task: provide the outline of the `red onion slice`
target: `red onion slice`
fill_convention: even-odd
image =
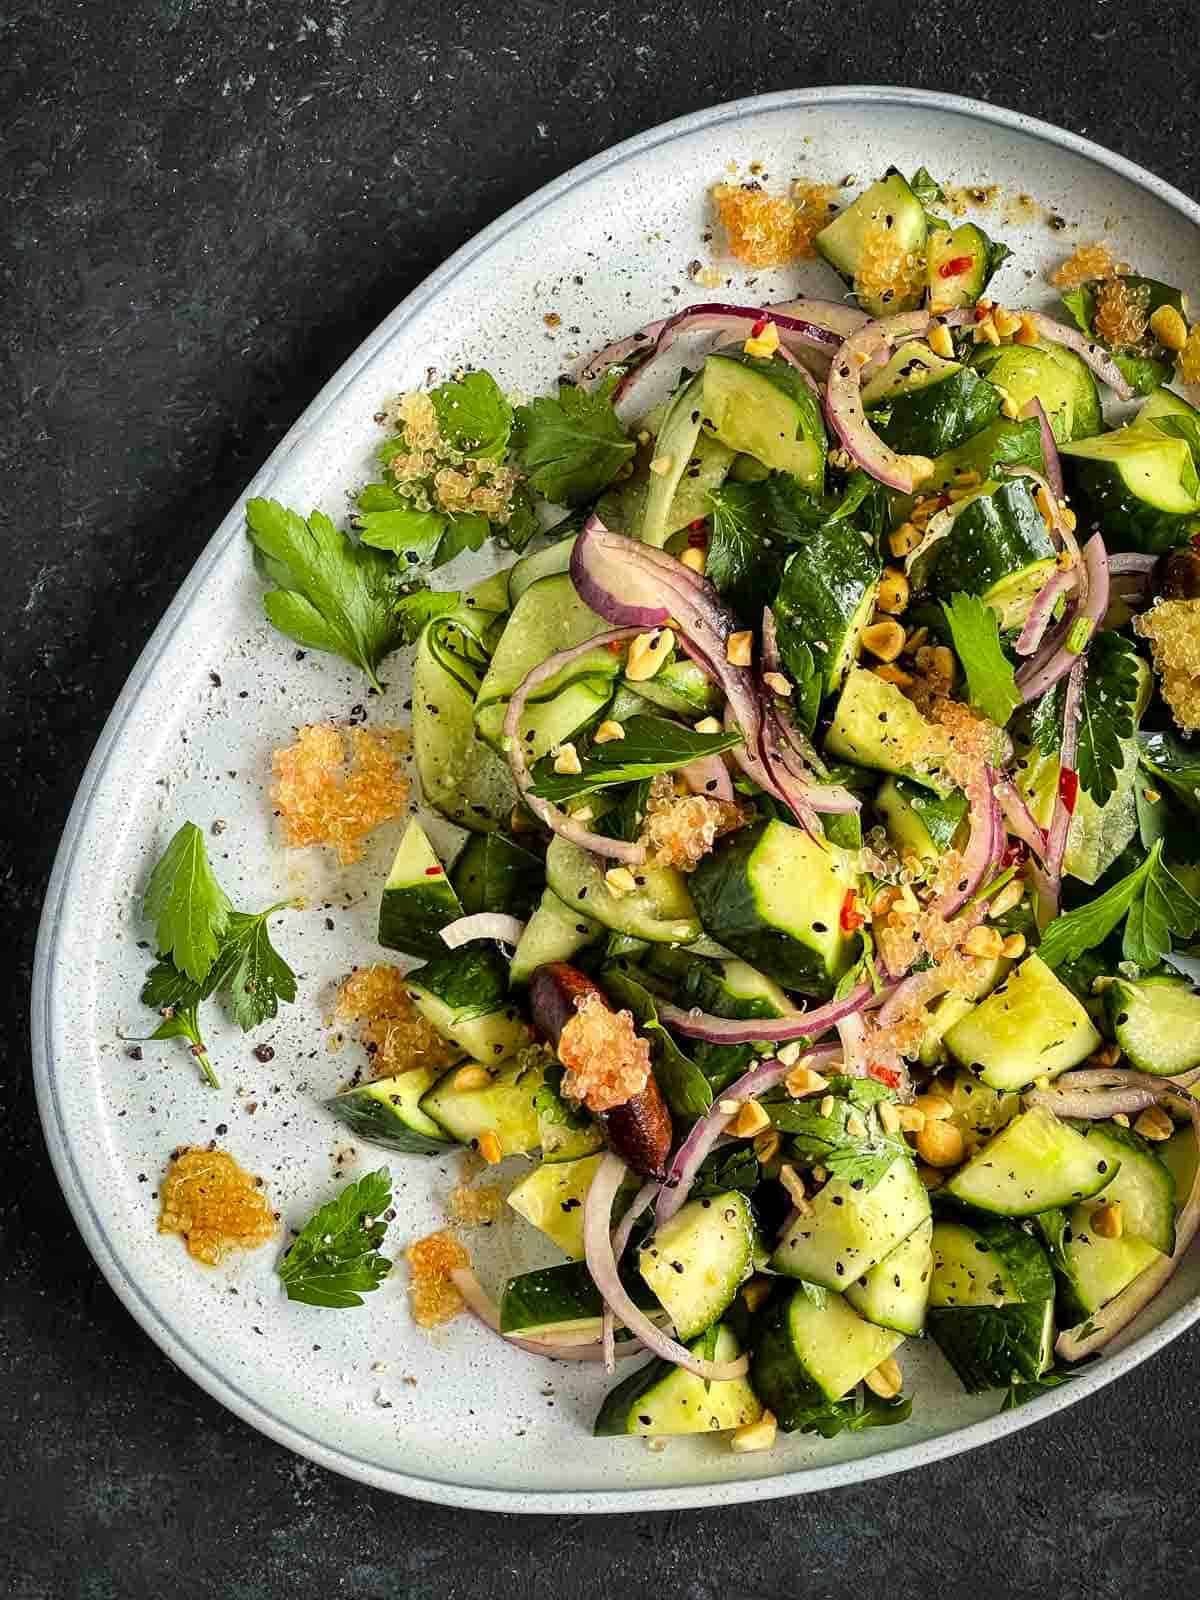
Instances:
[[[728,802],[734,801],[734,793],[731,779],[727,768],[718,753],[699,758],[680,769],[679,775],[693,794]]]
[[[520,720],[528,695],[541,684],[550,680],[566,666],[598,647],[627,640],[641,631],[638,626],[626,626],[596,635],[579,645],[556,653],[528,673],[511,696],[503,727],[505,749],[517,787],[529,808],[555,833],[586,850],[631,865],[640,865],[645,859],[645,849],[641,845],[611,838],[590,831],[554,804],[530,793],[532,779],[520,734]]]
[[[1074,568],[1066,570],[1056,568],[1032,601],[1015,648],[1018,654],[1027,657],[1032,656],[1039,648],[1059,597],[1075,588],[1078,580],[1078,574]]]
[[[1081,709],[1084,668],[1084,656],[1078,656],[1067,678],[1059,776],[1054,809],[1045,852],[1046,892],[1055,911],[1060,901],[1063,863],[1073,816],[1078,783],[1075,767]]]
[[[720,1044],[757,1043],[775,1043],[801,1039],[815,1040],[844,1018],[862,1009],[871,994],[870,984],[858,985],[845,996],[814,1010],[798,1012],[785,1018],[734,1019],[718,1017],[695,1008],[689,1010],[660,999],[658,1003],[658,1015],[663,1024],[686,1036]]]
[[[1119,1294],[1096,1312],[1092,1313],[1080,1327],[1063,1331],[1056,1343],[1056,1352],[1063,1360],[1076,1361],[1103,1348],[1124,1329],[1167,1283],[1190,1247],[1200,1227],[1200,1167],[1199,1163],[1191,1189],[1176,1222],[1175,1246],[1171,1254],[1155,1262],[1145,1269]],[[1200,1147],[1200,1102],[1185,1090],[1170,1082],[1130,1073],[1129,1078],[1144,1078],[1144,1089],[1156,1091],[1156,1104],[1168,1101],[1186,1111],[1191,1120],[1194,1135]]]
[[[970,831],[963,857],[961,874],[955,885],[932,904],[931,908],[947,921],[971,899],[999,859],[1004,847],[1004,831],[994,790],[994,773],[986,764],[967,784],[970,821]]]
[[[861,1010],[839,1019],[836,1026],[843,1053],[842,1073],[850,1077],[860,1078],[868,1075],[866,1025]]]
[[[1132,400],[1134,392],[1108,352],[1081,332],[1039,312],[1023,312],[1022,316],[1034,326],[1041,338],[1067,347],[1079,356],[1095,374],[1123,400]]]
[[[612,1233],[612,1245],[614,1260],[619,1270],[620,1264],[636,1221],[656,1196],[661,1186],[657,1180],[648,1180],[636,1194],[626,1212]],[[605,1302],[602,1318],[601,1345],[606,1373],[613,1370],[616,1355],[615,1342],[616,1321],[611,1307]]]
[[[515,947],[521,938],[525,924],[514,917],[499,913],[482,912],[460,918],[440,930],[440,938],[451,950],[476,940],[490,939]]]
[[[584,1240],[587,1265],[597,1289],[614,1314],[653,1354],[708,1381],[727,1381],[744,1376],[749,1368],[749,1357],[744,1354],[731,1362],[713,1362],[698,1357],[660,1329],[636,1306],[620,1281],[611,1236],[611,1211],[616,1194],[629,1169],[621,1158],[610,1151],[602,1159],[588,1191],[584,1215]]]
[[[909,1012],[927,1005],[951,988],[951,980],[940,967],[934,966],[908,976],[896,984],[878,1014],[879,1027],[888,1027]]]
[[[1089,639],[1102,620],[1108,608],[1110,587],[1108,560],[1102,537],[1097,532],[1082,549],[1083,564],[1080,575],[1080,605],[1068,614],[1038,652],[1017,671],[1016,682],[1026,703],[1037,698],[1070,672],[1080,655],[1068,649],[1067,642],[1077,620],[1084,618],[1090,624]]]
[[[1149,576],[1153,571],[1160,557],[1137,552],[1123,552],[1108,556],[1108,566],[1111,577],[1131,575]]]
[[[1036,821],[1022,797],[1009,779],[1002,777],[995,782],[993,789],[1009,832],[1026,844],[1038,859],[1044,859],[1047,846],[1047,833]]]
[[[679,1210],[688,1197],[698,1169],[723,1134],[733,1115],[720,1110],[720,1101],[733,1099],[741,1102],[756,1098],[779,1084],[792,1069],[786,1064],[772,1057],[750,1070],[726,1089],[705,1115],[696,1122],[674,1157],[656,1204],[656,1224],[660,1226]],[[823,1070],[841,1059],[841,1047],[827,1046],[808,1052],[803,1059],[816,1071]]]
[[[1048,488],[1055,504],[1064,498],[1065,491],[1060,458],[1056,440],[1046,412],[1039,399],[1035,396],[1022,408],[1021,415],[1023,419],[1036,419],[1039,425],[1043,458]]]

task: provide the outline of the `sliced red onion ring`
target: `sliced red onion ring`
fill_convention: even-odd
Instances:
[[[619,1270],[620,1264],[636,1221],[659,1192],[661,1185],[657,1180],[648,1180],[636,1194],[621,1220],[614,1229],[612,1235],[612,1245],[614,1260]],[[605,1302],[602,1317],[601,1347],[606,1371],[612,1372],[615,1361],[615,1339],[616,1321],[611,1307]]]
[[[459,918],[442,929],[439,936],[451,950],[476,940],[494,940],[515,947],[524,931],[524,924],[514,917],[498,913],[483,912]]]
[[[1167,1283],[1190,1247],[1200,1226],[1200,1167],[1199,1163],[1190,1191],[1176,1222],[1175,1245],[1170,1256],[1160,1258],[1142,1272],[1119,1294],[1098,1311],[1091,1314],[1081,1326],[1061,1333],[1056,1343],[1056,1352],[1063,1360],[1076,1361],[1103,1348],[1127,1326]],[[1167,1101],[1185,1111],[1191,1119],[1194,1136],[1200,1147],[1200,1102],[1177,1084],[1139,1074],[1128,1074],[1132,1077],[1143,1078],[1146,1091],[1155,1090],[1156,1103]]]
[[[1009,779],[1000,776],[995,782],[993,790],[999,804],[1009,832],[1026,844],[1039,860],[1044,859],[1047,846],[1047,834],[1036,821],[1022,797]]]
[[[1123,400],[1132,400],[1134,392],[1108,352],[1081,332],[1039,312],[1022,312],[1025,319],[1031,323],[1042,338],[1069,348],[1081,358],[1097,376]]]
[[[768,699],[760,737],[760,749],[764,765],[775,786],[800,820],[813,832],[811,813],[851,814],[860,811],[861,803],[849,790],[840,785],[814,783],[802,760],[790,735],[790,719],[778,703]],[[821,830],[815,829],[815,836],[821,837]]]
[[[528,695],[541,684],[550,680],[569,664],[597,647],[629,639],[640,631],[640,626],[626,626],[601,633],[578,645],[554,654],[526,675],[511,697],[503,726],[506,753],[518,788],[527,805],[551,830],[587,851],[632,865],[640,865],[645,859],[645,849],[641,845],[607,837],[590,831],[554,804],[530,794],[532,780],[520,734],[520,720]]]
[[[1039,648],[1059,597],[1075,588],[1078,581],[1078,572],[1073,568],[1066,570],[1056,567],[1033,600],[1015,647],[1018,654],[1027,657],[1033,655]]]
[[[577,369],[577,375],[581,380],[590,381],[600,378],[613,366],[625,364],[631,357],[642,358],[650,354],[668,319],[662,318],[643,327],[624,337],[614,341],[589,355]]]
[[[1039,425],[1042,451],[1048,487],[1054,504],[1064,498],[1065,491],[1060,458],[1054,433],[1046,412],[1039,399],[1035,396],[1028,401],[1021,411],[1022,418],[1038,420]]]
[[[932,903],[931,907],[947,922],[972,898],[1002,854],[1004,845],[1004,831],[994,790],[994,775],[990,766],[984,765],[969,781],[966,791],[969,805],[970,831],[964,852],[960,877],[953,887]]]
[[[697,1009],[685,1009],[664,1000],[658,1002],[658,1014],[662,1023],[686,1036],[723,1044],[784,1042],[799,1039],[817,1039],[843,1018],[863,1008],[871,993],[870,985],[864,983],[857,986],[845,996],[814,1010],[797,1012],[784,1018],[731,1019],[715,1016]]]
[[[726,1089],[706,1114],[695,1123],[674,1157],[656,1204],[656,1225],[661,1226],[685,1203],[699,1167],[721,1137],[733,1114],[720,1111],[720,1103],[724,1100],[744,1101],[756,1098],[782,1082],[792,1068],[775,1058],[770,1058],[750,1070]],[[821,1071],[841,1059],[841,1046],[826,1046],[807,1053],[802,1059],[814,1070]]]
[[[878,1023],[881,1028],[890,1026],[908,1013],[926,1005],[946,992],[951,986],[951,979],[942,968],[934,966],[910,975],[896,984],[878,1014]]]
[[[1082,617],[1090,624],[1089,640],[1108,608],[1110,584],[1107,555],[1101,534],[1096,533],[1083,548],[1080,582],[1080,605],[1068,615],[1035,655],[1019,669],[1015,679],[1026,703],[1039,697],[1070,672],[1080,655],[1068,649],[1067,644],[1075,623]]]
[[[875,479],[905,494],[914,493],[918,483],[912,458],[898,454],[885,444],[867,421],[861,398],[862,379],[874,359],[887,356],[893,346],[905,339],[926,336],[935,325],[956,326],[974,319],[974,311],[966,308],[934,316],[926,311],[916,311],[866,323],[846,339],[834,357],[826,389],[826,412],[830,424],[849,455]]]
[[[558,1360],[602,1361],[603,1354],[600,1343],[589,1335],[568,1335],[523,1337],[501,1333],[498,1311],[493,1301],[479,1283],[473,1271],[468,1268],[451,1268],[449,1275],[467,1306],[480,1322],[497,1334],[508,1344],[531,1353]],[[616,1353],[622,1358],[640,1354],[644,1347],[636,1338],[622,1344]]]
[[[724,801],[732,802],[734,798],[732,782],[727,768],[718,753],[699,758],[680,769],[679,775],[693,794]]]
[[[616,1194],[629,1169],[621,1158],[611,1151],[603,1157],[589,1188],[584,1213],[584,1240],[587,1265],[597,1289],[612,1311],[641,1342],[656,1355],[708,1381],[727,1381],[744,1376],[749,1367],[749,1357],[745,1353],[732,1362],[713,1362],[698,1357],[661,1330],[636,1306],[620,1281],[611,1236],[611,1211]]]
[[[842,1071],[849,1077],[861,1078],[868,1076],[866,1025],[861,1011],[853,1013],[838,1020],[836,1027],[842,1047],[843,1057]]]

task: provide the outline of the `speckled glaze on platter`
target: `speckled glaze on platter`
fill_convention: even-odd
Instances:
[[[463,1316],[430,1338],[409,1320],[402,1267],[362,1309],[330,1312],[285,1301],[269,1247],[207,1272],[155,1231],[157,1181],[174,1146],[214,1138],[263,1178],[287,1226],[335,1192],[334,1172],[380,1166],[384,1154],[351,1144],[318,1104],[349,1071],[325,1023],[335,982],[354,963],[375,959],[376,893],[398,830],[381,829],[365,859],[349,871],[280,845],[266,796],[270,751],[302,723],[346,715],[365,699],[362,679],[332,657],[297,653],[264,623],[239,500],[211,541],[136,665],[87,768],[62,842],[43,913],[34,981],[33,1048],[41,1114],[58,1175],[86,1243],[125,1305],[176,1364],[252,1426],[322,1465],[379,1487],[448,1504],[503,1511],[568,1513],[698,1507],[805,1492],[902,1470],[991,1441],[1088,1395],[1167,1343],[1200,1314],[1200,1254],[1196,1254],[1120,1343],[1075,1381],[1013,1412],[996,1415],[997,1396],[966,1397],[936,1352],[910,1341],[904,1359],[915,1401],[911,1423],[834,1440],[785,1438],[767,1455],[733,1456],[719,1440],[674,1441],[660,1454],[636,1440],[593,1440],[589,1431],[606,1379],[509,1351]],[[1198,291],[1200,209],[1177,191],[1104,149],[1037,121],[966,99],[891,88],[850,87],[789,91],[700,112],[634,138],[551,183],[467,244],[395,311],[322,390],[246,490],[338,516],[366,471],[381,400],[464,362],[488,366],[511,391],[544,390],[574,352],[708,294],[688,282],[687,262],[708,257],[704,190],[734,162],[760,161],[773,178],[831,179],[928,164],[945,183],[992,184],[1040,203],[994,228],[1016,251],[995,286],[1011,302],[1044,302],[1043,269],[1073,241],[1105,235],[1144,272]],[[227,824],[210,845],[220,877],[239,905],[302,895],[309,909],[289,914],[278,941],[300,975],[300,1000],[254,1038],[214,1024],[209,1041],[224,1088],[206,1090],[178,1044],[148,1046],[136,1062],[118,1033],[141,1031],[137,993],[146,958],[137,907],[147,872],[175,826]],[[459,1161],[391,1157],[398,1213],[388,1238],[392,1249],[440,1224]],[[487,1282],[550,1260],[533,1231],[515,1217],[489,1231],[475,1256]],[[731,276],[730,298],[755,302],[837,290],[824,265]],[[394,657],[371,720],[403,722],[408,677]],[[455,831],[434,822],[435,842],[449,846]],[[1051,231],[1047,211],[1068,219],[1070,232]],[[251,1052],[262,1041],[276,1052],[265,1064]]]

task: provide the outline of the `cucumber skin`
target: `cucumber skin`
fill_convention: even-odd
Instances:
[[[758,1319],[751,1350],[750,1383],[762,1403],[774,1414],[781,1429],[787,1433],[801,1426],[814,1409],[827,1406],[829,1401],[815,1381],[801,1367],[793,1352],[788,1325],[789,1294],[777,1294]]]
[[[996,389],[973,368],[965,367],[938,382],[896,397],[887,404],[878,420],[873,419],[876,430],[888,445],[898,452],[936,458],[961,445],[1000,415],[1001,399]]]
[[[846,671],[848,646],[852,655],[855,642],[849,636],[856,618],[873,595],[882,573],[882,563],[850,522],[842,521],[814,530],[801,549],[787,560],[773,607],[781,652],[787,665],[793,637],[813,650],[813,640],[824,641],[828,647],[824,653],[814,650],[825,694],[835,692]]]
[[[951,528],[936,554],[928,586],[946,599],[959,591],[984,597],[997,583],[1036,562],[1054,558],[1055,551],[1046,526],[1023,479],[1011,479],[989,494],[973,499],[955,518]]]
[[[1192,532],[1200,523],[1200,515],[1193,513],[1169,513],[1147,505],[1129,492],[1115,469],[1108,463],[1064,456],[1069,489],[1090,520],[1103,528],[1105,541],[1111,551],[1134,551],[1158,556],[1188,543]]]
[[[350,1091],[329,1098],[323,1103],[335,1118],[359,1138],[374,1145],[402,1154],[436,1156],[458,1147],[457,1142],[449,1136],[441,1140],[420,1134],[406,1127],[377,1100],[365,1096],[355,1100],[356,1091]]]

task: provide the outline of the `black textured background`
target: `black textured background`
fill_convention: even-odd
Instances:
[[[671,116],[742,94],[797,85],[870,81],[954,90],[1033,113],[1100,140],[1195,194],[1200,113],[1195,94],[1194,5],[1175,0],[1140,8],[1108,0],[1007,4],[973,21],[964,5],[825,0],[744,6],[728,0],[582,6],[515,0],[503,5],[369,0],[43,0],[0,6],[0,280],[2,794],[4,926],[10,929],[0,1150],[0,1593],[24,1600],[130,1600],[160,1593],[237,1600],[604,1594],[700,1600],[985,1592],[1024,1597],[1159,1596],[1189,1591],[1195,1578],[1198,1331],[1121,1383],[1032,1432],[920,1473],[812,1498],[711,1513],[545,1520],[460,1513],[393,1499],[323,1473],[253,1433],[180,1376],[119,1307],[79,1242],[44,1156],[29,1080],[26,1011],[36,914],[80,769],[134,658],[219,518],[325,377],[429,270],[513,201],[608,144]]]

